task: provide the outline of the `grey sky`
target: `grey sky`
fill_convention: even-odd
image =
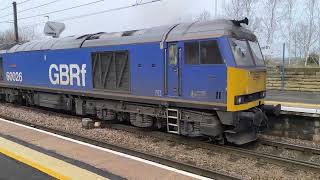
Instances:
[[[60,36],[67,36],[76,34],[79,35],[90,33],[103,32],[112,32],[139,29],[162,25],[172,24],[187,21],[191,21],[205,10],[211,13],[212,18],[219,18],[219,15],[226,15],[225,8],[226,4],[232,0],[218,0],[218,17],[214,17],[214,9],[215,0],[161,0],[163,1],[137,7],[95,15],[63,22],[66,24],[66,29]],[[147,2],[152,0],[101,0],[102,2],[61,12],[50,14],[50,20],[62,19],[105,10],[117,8],[134,4],[137,1]],[[99,1],[99,0],[60,0],[50,5],[24,12],[18,13],[18,18],[22,18],[59,10],[83,4]],[[23,29],[27,28],[26,32],[33,30],[42,35],[40,38],[44,38],[42,31],[45,23],[34,25],[40,22],[44,22],[48,19],[43,16],[20,20],[18,21],[19,27]],[[275,56],[282,56],[282,43],[286,40],[282,37],[287,33],[286,28],[278,25],[277,32],[274,37],[275,41],[272,48]],[[25,3],[19,4],[27,0],[17,0],[18,6],[18,12],[30,8],[46,3],[51,2],[56,0],[29,0]],[[12,15],[5,17],[1,17],[12,13],[12,8],[1,11],[4,7],[12,6],[12,0],[0,0],[0,22],[5,21],[12,21]],[[295,8],[294,18],[300,19],[304,17],[303,5],[304,0],[297,0]],[[255,13],[262,18],[266,12],[262,4],[265,1],[260,1],[260,6],[255,7]],[[264,36],[265,37],[264,28],[259,28],[256,33],[259,38],[261,45],[265,46]],[[13,24],[0,23],[0,32],[13,28]],[[285,15],[284,11],[280,8],[278,14]],[[250,21],[252,17],[249,17],[249,22]]]
[[[107,32],[120,31],[132,29],[137,29],[174,23],[184,21],[190,21],[195,17],[199,15],[202,11],[206,10],[213,14],[214,14],[214,0],[162,0],[162,2],[158,2],[142,6],[87,17],[64,22],[66,25],[66,29],[62,36],[98,32],[102,31]],[[93,5],[78,8],[58,13],[50,14],[50,20],[65,18],[114,8],[130,5],[136,2],[136,0],[105,0]],[[21,13],[17,16],[20,18],[26,17],[66,8],[95,1],[98,0],[74,0],[70,1],[64,0],[60,0],[60,1],[44,7],[30,11]],[[28,26],[36,23],[46,21],[45,17],[42,16],[19,21],[19,28],[35,28],[41,32],[43,28],[43,24],[36,26]],[[18,11],[43,4],[53,0],[31,0],[28,2],[18,5]],[[0,0],[0,9],[12,4],[12,0]],[[12,24],[6,24],[0,23],[0,31],[2,31],[11,28]],[[12,12],[11,8],[4,11],[0,11],[0,17]],[[7,17],[5,18],[0,18],[0,21],[12,20],[12,17]],[[224,1],[220,1],[218,4],[220,8],[224,6]],[[17,0],[18,3],[25,0]],[[143,0],[144,3],[151,0]]]

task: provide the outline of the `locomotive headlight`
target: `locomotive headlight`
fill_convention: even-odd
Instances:
[[[260,99],[262,99],[266,97],[266,91],[263,91],[259,92],[255,92],[257,93],[243,95],[235,96],[234,103],[236,105],[244,104],[247,103],[259,100]]]
[[[236,96],[235,99],[235,105],[243,104],[245,99],[244,96]]]

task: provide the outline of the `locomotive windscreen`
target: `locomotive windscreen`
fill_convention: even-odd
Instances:
[[[234,56],[236,62],[238,66],[263,66],[265,65],[264,61],[259,44],[257,43],[259,42],[254,42],[246,40],[240,40],[233,38],[231,40],[231,46]]]

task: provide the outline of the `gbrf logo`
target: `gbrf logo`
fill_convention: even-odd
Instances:
[[[55,64],[51,64],[49,68],[49,79],[52,85],[68,85],[73,86],[74,84],[78,86],[86,86],[85,80],[86,74],[86,64],[82,64],[81,67],[77,64],[58,64],[60,65]]]

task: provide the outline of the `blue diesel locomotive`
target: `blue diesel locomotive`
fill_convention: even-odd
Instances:
[[[137,127],[165,129],[169,132],[189,136],[208,136],[218,141],[226,141],[238,144],[242,144],[250,142],[256,139],[257,130],[266,120],[266,111],[273,109],[264,105],[264,100],[266,93],[266,69],[263,57],[255,35],[241,26],[241,21],[219,20],[212,21],[188,23],[157,27],[148,29],[111,33],[102,33],[90,34],[22,43],[0,51],[0,98],[8,102],[39,106],[70,111],[83,116],[93,116],[105,121],[127,121]]]

